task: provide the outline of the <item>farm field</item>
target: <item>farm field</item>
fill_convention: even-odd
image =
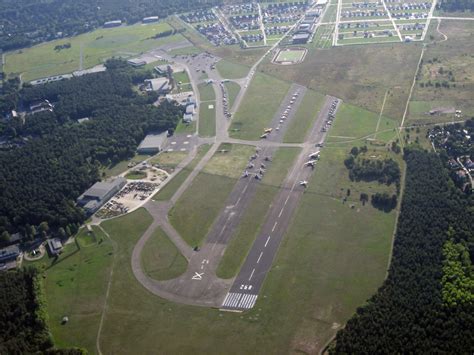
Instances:
[[[312,90],[308,90],[305,95],[301,104],[298,108],[297,112],[286,133],[283,140],[286,143],[299,143],[303,142],[318,114],[318,113],[324,102],[325,98],[324,96]]]
[[[196,157],[182,170],[175,176],[161,189],[153,196],[153,200],[160,201],[165,201],[169,200],[173,196],[176,191],[186,179],[194,168],[204,156],[211,147],[208,145],[203,145],[198,147],[198,151]]]
[[[236,138],[254,140],[258,139],[268,122],[270,122],[273,116],[278,109],[281,102],[289,90],[290,84],[287,82],[279,80],[274,77],[261,73],[257,73],[251,83],[239,109],[232,121],[229,131],[231,137]]]
[[[157,23],[150,25],[135,25],[104,29],[100,29],[74,37],[45,43],[19,51],[10,52],[6,54],[6,63],[4,67],[6,75],[22,75],[22,80],[26,81],[54,75],[70,73],[80,69],[81,48],[82,48],[83,64],[84,69],[92,67],[103,62],[108,58],[115,56],[130,57],[166,44],[183,40],[182,36],[178,34],[158,39],[151,39],[158,33],[166,31],[172,28],[166,23]],[[70,42],[72,48],[59,50],[54,50],[55,46],[62,45]]]
[[[145,245],[143,252],[141,256],[143,269],[146,275],[151,278],[157,280],[168,280],[177,277],[186,271],[187,266],[187,262],[173,243],[159,226]]]
[[[216,152],[200,173],[196,177],[188,188],[176,203],[169,213],[169,220],[175,228],[189,245],[193,247],[200,244],[208,233],[210,227],[217,216],[224,206],[225,201],[245,167],[249,156],[253,154],[254,148],[250,146],[245,146],[225,144],[225,146],[221,146],[219,150],[226,149],[227,153]]]

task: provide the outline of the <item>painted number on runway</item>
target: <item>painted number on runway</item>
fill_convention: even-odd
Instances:
[[[240,287],[240,290],[250,290],[254,287],[251,285],[246,285],[242,284]]]
[[[202,280],[202,275],[203,277],[204,273],[201,273],[195,272],[195,274],[192,278],[192,280]]]

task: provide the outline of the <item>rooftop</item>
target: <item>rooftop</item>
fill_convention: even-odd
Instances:
[[[156,134],[148,134],[139,145],[138,149],[150,149],[161,148],[161,147],[166,139],[167,135],[166,132],[162,132],[164,133]]]

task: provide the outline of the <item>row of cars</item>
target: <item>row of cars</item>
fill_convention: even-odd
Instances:
[[[327,117],[325,123],[324,127],[321,130],[321,132],[327,132],[327,131],[332,124],[333,121],[335,117],[335,113],[337,108],[338,103],[339,105],[339,101],[338,99],[334,99],[329,109]]]

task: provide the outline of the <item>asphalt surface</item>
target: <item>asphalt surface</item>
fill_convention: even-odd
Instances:
[[[273,261],[305,189],[299,181],[309,181],[314,169],[304,164],[310,159],[309,155],[321,149],[314,147],[316,143],[324,142],[328,131],[323,132],[331,105],[336,98],[327,97],[325,104],[320,112],[307,141],[308,143],[299,156],[288,175],[280,191],[272,203],[264,223],[239,273],[224,300],[221,308],[227,310],[247,310],[254,306],[266,276],[271,268]]]

